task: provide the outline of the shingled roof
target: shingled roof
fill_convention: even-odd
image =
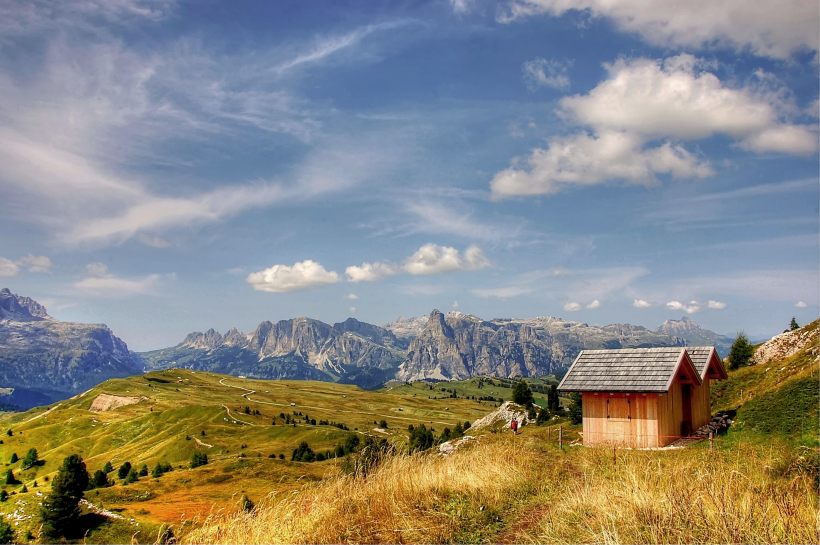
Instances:
[[[698,384],[702,383],[701,375],[695,367],[686,349],[678,346],[668,348],[645,348],[606,350],[585,350],[581,352],[558,387],[560,391],[589,392],[651,392],[658,393],[667,392],[676,374],[681,367],[688,377]]]
[[[710,346],[699,346],[697,347],[687,347],[686,349],[694,365],[698,372],[701,379],[705,378],[710,363],[712,363],[712,368],[719,378],[724,379],[728,378],[728,375],[723,364],[714,347]]]

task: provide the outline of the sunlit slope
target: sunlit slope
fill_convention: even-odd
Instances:
[[[276,490],[286,490],[297,485],[298,479],[320,479],[336,461],[307,464],[290,462],[291,452],[304,440],[314,451],[323,452],[344,444],[349,434],[369,434],[403,442],[408,424],[433,426],[437,431],[485,415],[489,405],[463,399],[432,400],[425,397],[364,391],[355,386],[309,381],[258,381],[188,370],[173,369],[124,379],[110,380],[77,397],[50,406],[0,417],[0,430],[12,430],[12,436],[4,435],[0,450],[0,462],[7,463],[15,452],[21,459],[29,448],[36,448],[44,464],[22,472],[19,462],[0,467],[13,470],[33,495],[35,479],[43,487],[45,476],[53,476],[61,460],[73,452],[81,455],[92,473],[111,461],[115,471],[108,476],[117,480],[117,486],[90,493],[89,499],[146,519],[178,521],[181,514],[195,515],[227,501],[240,490],[259,497]],[[176,470],[157,479],[147,477],[124,487],[115,470],[126,460],[138,469],[145,463],[151,469],[159,462],[169,462]],[[99,413],[89,410],[100,394],[136,398],[135,403]],[[210,464],[193,470],[186,469],[193,452],[207,452]],[[332,425],[318,425],[321,419],[346,425],[348,432]],[[296,421],[296,425],[284,425],[282,412]],[[21,485],[4,485],[4,490],[19,492]],[[383,419],[389,428],[374,430]],[[306,422],[304,416],[316,421],[316,426]]]
[[[819,431],[818,426],[820,399],[820,374],[818,370],[818,342],[816,334],[820,320],[804,326],[800,331],[815,332],[815,337],[811,343],[791,356],[729,371],[729,380],[712,383],[712,410],[736,410],[736,424],[733,430],[754,431],[768,435],[778,435],[796,441],[812,439],[817,445]]]

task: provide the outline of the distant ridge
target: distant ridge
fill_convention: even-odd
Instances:
[[[0,388],[12,390],[6,395],[0,395],[0,404],[12,405],[24,408],[48,404],[75,395],[111,378],[120,378],[144,372],[140,359],[130,352],[126,344],[105,325],[84,324],[58,321],[47,314],[46,308],[30,298],[14,294],[6,287],[0,290]]]
[[[684,316],[679,320],[667,320],[653,331],[655,332],[674,336],[684,339],[689,346],[701,346],[708,345],[715,346],[720,356],[725,357],[728,355],[731,345],[734,341],[734,337],[724,336],[703,328],[689,318]]]

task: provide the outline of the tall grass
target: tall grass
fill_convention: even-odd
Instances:
[[[231,509],[213,514],[182,537],[189,543],[443,543],[447,542],[622,543],[816,543],[818,510],[816,460],[763,447],[736,448],[711,454],[701,450],[669,451],[618,451],[615,462],[611,450],[576,447],[560,451],[537,434],[528,436],[491,436],[446,458],[435,455],[397,455],[366,476],[335,475],[284,497],[270,496],[249,513]]]

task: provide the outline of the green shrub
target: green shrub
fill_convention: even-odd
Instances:
[[[526,407],[530,407],[534,402],[534,398],[532,392],[527,383],[523,380],[521,380],[515,386],[512,393],[512,401],[517,404],[523,405]]]
[[[149,472],[147,464],[144,464],[141,468],[139,472],[139,475],[140,477],[147,476]]]
[[[10,459],[10,463],[16,463],[19,459],[16,453],[16,452],[12,454]]]
[[[130,484],[139,480],[137,471],[134,468],[130,469],[123,482],[124,485]]]

